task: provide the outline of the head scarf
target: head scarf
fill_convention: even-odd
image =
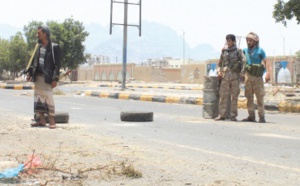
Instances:
[[[46,25],[41,25],[43,26],[38,27],[42,29],[42,31],[46,33],[46,34],[50,36],[50,30],[48,26]]]
[[[47,39],[50,41],[51,40],[50,35],[50,30],[48,26],[46,25],[42,25],[37,28],[40,29],[45,33],[46,33]]]
[[[259,37],[256,33],[252,32],[251,32],[245,37],[248,38],[255,40],[253,41],[259,42]]]
[[[246,36],[246,40],[248,38],[252,39],[256,42],[255,45],[257,47],[259,47],[259,37],[256,33],[252,32],[251,32]]]

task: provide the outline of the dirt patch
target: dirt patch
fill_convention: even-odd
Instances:
[[[42,162],[43,165],[36,168],[32,167],[24,170],[18,178],[2,180],[3,184],[46,185],[97,185],[104,181],[113,181],[127,179],[138,178],[142,176],[142,173],[134,167],[134,162],[117,153],[126,150],[119,141],[103,137],[101,138],[88,134],[88,129],[86,126],[77,124],[60,124],[57,129],[51,131],[48,127],[36,128],[30,128],[30,117],[6,116],[0,120],[0,142],[1,140],[0,149],[0,162],[16,162],[20,164],[26,162],[30,156],[38,156]],[[113,155],[112,151],[116,152]]]

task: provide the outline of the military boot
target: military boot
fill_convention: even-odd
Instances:
[[[260,117],[259,122],[260,123],[266,123],[266,121],[264,117]]]
[[[231,121],[237,121],[236,117],[232,116],[231,119]]]
[[[255,117],[248,116],[248,117],[242,120],[242,122],[256,122]]]

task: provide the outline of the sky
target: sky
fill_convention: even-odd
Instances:
[[[275,55],[291,55],[300,50],[300,27],[295,20],[288,21],[287,28],[280,23],[276,23],[272,17],[273,7],[277,0],[208,0],[142,0],[142,20],[152,21],[163,24],[172,28],[184,39],[189,46],[194,47],[200,44],[209,44],[217,50],[221,50],[225,42],[225,35],[232,34],[245,37],[251,31],[256,32],[260,38],[260,45],[265,51],[268,56]],[[7,24],[22,28],[31,21],[41,21],[45,22],[51,20],[61,22],[72,16],[76,20],[83,22],[82,24],[97,23],[107,27],[110,23],[110,16],[111,0],[18,0],[0,0],[1,7],[0,16],[0,24]],[[123,23],[123,5],[114,3],[113,20],[114,23]],[[129,11],[128,22],[134,24],[138,21],[138,6],[134,5],[129,5]],[[245,38],[242,38],[238,45],[242,48],[246,47]],[[127,0],[135,4],[138,0]]]

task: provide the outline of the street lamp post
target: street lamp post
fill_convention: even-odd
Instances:
[[[285,57],[285,38],[282,34],[283,42],[283,54]]]
[[[185,63],[185,34],[184,30],[182,30],[183,32],[183,66]]]
[[[139,31],[139,36],[141,36],[141,8],[142,0],[141,0],[137,3],[131,3],[127,1],[129,0],[124,0],[124,2],[120,1],[111,0],[111,5],[110,24],[110,34],[112,34],[112,27],[115,25],[122,25],[123,27],[123,56],[122,75],[122,89],[123,91],[126,87],[125,82],[126,82],[127,62],[127,31],[128,31],[127,27],[129,26],[133,26],[138,27]],[[119,3],[124,4],[124,23],[114,23],[112,22],[113,14],[113,4],[115,3]],[[138,5],[139,7],[139,25],[129,24],[128,23],[128,5]]]
[[[128,28],[127,30],[128,14],[128,0],[125,0],[124,3],[124,18],[123,35],[123,58],[122,75],[122,88],[123,90],[127,87],[125,85],[126,79],[126,74],[127,68],[126,70],[127,64],[127,32]]]

